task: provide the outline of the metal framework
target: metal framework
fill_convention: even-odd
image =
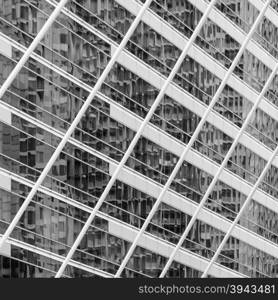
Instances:
[[[265,93],[272,82],[273,79],[276,74],[278,67],[277,65],[272,72],[268,80],[249,113],[231,146],[213,179],[209,186],[198,207],[194,213],[190,221],[170,257],[165,266],[160,276],[161,277],[165,276],[174,259],[176,252],[182,245],[188,234],[195,222],[201,210],[205,204],[217,181],[221,173],[225,167],[239,141],[240,138],[247,127],[252,117]],[[228,79],[234,70],[240,59],[248,43],[252,37],[258,25],[264,16],[267,9],[271,2],[271,1],[267,0],[265,4],[245,39],[245,40],[235,58],[234,59],[232,64],[226,74],[208,108],[207,111],[211,110],[218,99],[224,88],[226,84]],[[201,123],[201,127],[205,123],[206,119],[206,113],[195,131],[198,135],[201,129],[199,126]],[[195,138],[191,144],[191,145],[195,142]],[[187,152],[185,148],[185,156]]]
[[[45,35],[68,1],[69,0],[61,0],[39,32],[30,45],[27,50],[23,55],[3,84],[0,89],[0,98],[2,98],[4,94],[10,86],[15,78],[22,68]],[[35,194],[37,190],[43,181],[56,159],[56,156],[55,159],[50,160],[44,169],[41,175],[28,196],[16,214],[14,218],[3,235],[0,241],[0,249],[3,245],[12,232],[18,222]]]
[[[75,242],[71,248],[65,260],[57,273],[55,277],[57,278],[61,276],[65,268],[85,234],[89,226],[93,220],[98,210],[101,206],[106,198],[110,190],[117,179],[119,173],[130,156],[133,150],[141,136],[143,131],[147,125],[153,115],[165,93],[168,86],[178,71],[191,46],[195,40],[207,18],[210,12],[217,0],[212,0],[205,13],[202,17],[191,37],[177,61],[164,84],[142,123],[139,128],[125,153],[121,161],[114,172],[106,187],[98,201],[93,211],[78,236]],[[151,220],[152,216],[150,213],[137,235],[124,259],[119,268],[115,276],[115,277],[119,277],[121,273],[128,261],[134,250],[137,245],[139,239],[144,232],[147,226]],[[154,205],[152,209],[155,212],[161,200],[159,199]]]
[[[183,49],[181,54],[167,78],[164,82],[156,98],[143,121],[140,125],[134,137],[124,155],[122,159],[117,165],[107,185],[66,256],[63,260],[59,269],[55,276],[57,278],[61,277],[92,222],[98,213],[100,208],[125,165],[145,129],[160,103],[165,93],[195,41],[215,5],[218,0],[211,0],[208,4],[198,24]],[[222,80],[221,83],[201,119],[191,138],[181,154],[177,163],[167,181],[161,190],[150,212],[139,231],[137,233],[130,247],[114,277],[120,277],[136,248],[140,239],[146,230],[177,174],[203,127],[235,69],[243,53],[246,49],[259,24],[269,8],[270,4],[272,0],[266,0],[263,5],[258,16],[249,32],[245,37],[237,54]],[[39,177],[10,224],[0,239],[0,249],[10,236],[23,214],[42,184],[66,144],[70,139],[72,134],[105,80],[141,20],[151,4],[152,0],[147,0],[141,7],[130,27],[115,51],[111,58],[86,100],[50,158]],[[265,94],[278,71],[278,62],[273,69],[269,77],[262,90],[254,102],[252,107],[221,164],[201,201],[194,212],[190,221],[175,247],[171,253],[167,262],[159,277],[165,276],[188,234],[198,217],[215,185],[219,179],[239,141],[247,127],[254,113],[259,106]],[[68,0],[61,0],[57,5],[51,15],[17,64],[0,89],[0,99],[5,93],[47,32],[48,30],[65,6]],[[272,153],[259,177],[249,193],[246,200],[240,210],[235,219],[230,226],[212,258],[209,261],[201,277],[206,277],[211,268],[216,261],[227,241],[241,217],[245,209],[249,204],[252,198],[278,153],[278,146]]]
[[[209,105],[205,113],[199,123],[178,161],[162,190],[157,200],[151,210],[140,231],[137,235],[134,241],[115,276],[115,277],[119,277],[137,245],[139,239],[149,224],[163,198],[165,194],[178,172],[189,150],[196,140],[205,123],[210,112],[213,108],[222,92],[228,80],[238,63],[247,45],[256,29],[257,26],[264,16],[266,10],[271,2],[271,0],[267,0],[265,4],[247,36],[226,74]],[[181,246],[183,242],[196,220],[198,215],[218,178],[216,174],[210,187],[200,203],[178,243],[166,264],[160,276],[160,277],[164,277],[170,266],[176,254],[176,252]],[[212,1],[201,19],[199,25],[205,21],[214,5],[214,2]],[[219,174],[226,164],[230,156],[225,156],[225,163],[219,168],[218,172]],[[234,143],[234,147],[235,147],[241,134],[245,128],[243,127]],[[190,39],[194,38],[195,40],[194,34],[197,30],[197,36],[199,28],[197,26]],[[234,149],[230,149],[232,154]],[[252,115],[248,118],[250,119]],[[248,125],[248,121],[246,125]]]

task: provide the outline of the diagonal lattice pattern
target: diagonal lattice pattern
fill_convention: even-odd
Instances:
[[[70,246],[66,247],[65,256],[56,256],[61,265],[55,271],[55,277],[66,276],[66,268],[80,268],[77,257],[89,254],[80,250],[80,246],[99,219],[108,220],[110,234],[120,239],[120,231],[126,230],[127,244],[125,253],[117,263],[101,258],[109,268],[116,268],[115,273],[105,272],[100,268],[83,265],[83,271],[106,277],[120,277],[124,271],[141,274],[129,266],[139,247],[144,248],[144,239],[149,239],[147,250],[155,250],[151,243],[153,238],[162,245],[157,260],[162,263],[160,277],[164,277],[175,263],[186,262],[191,256],[200,263],[198,269],[204,276],[245,276],[253,267],[242,264],[248,271],[235,273],[220,265],[217,260],[231,236],[241,239],[251,247],[257,247],[272,257],[275,265],[277,246],[270,241],[267,245],[256,232],[251,233],[237,226],[240,221],[244,223],[244,215],[252,203],[257,203],[276,213],[275,187],[271,181],[275,177],[277,147],[275,141],[252,125],[255,115],[261,112],[268,114],[275,120],[277,116],[277,108],[270,102],[275,96],[275,82],[278,65],[274,52],[260,46],[262,37],[259,32],[260,25],[267,20],[276,23],[273,1],[262,1],[254,14],[253,26],[248,26],[243,21],[239,24],[232,24],[225,14],[235,13],[224,2],[213,0],[208,3],[204,1],[193,2],[197,23],[191,29],[157,1],[148,0],[143,2],[131,1],[128,5],[116,0],[117,5],[129,6],[127,15],[131,18],[127,31],[113,31],[112,26],[106,28],[107,36],[88,22],[84,22],[82,16],[90,11],[90,7],[84,8],[74,1],[46,1],[53,10],[42,28],[28,47],[14,42],[12,47],[24,53],[15,63],[15,67],[3,83],[0,90],[2,108],[44,130],[59,139],[55,146],[49,144],[51,154],[35,181],[30,182],[27,195],[3,233],[0,242],[0,248],[4,249],[23,216],[40,193],[46,193],[85,212],[84,217]],[[66,130],[52,128],[20,111],[11,103],[4,99],[5,95],[14,93],[10,87],[19,74],[26,69],[26,63],[32,59],[37,60],[86,91],[80,100],[81,104],[73,119],[66,126]],[[88,75],[91,79],[86,83],[69,73],[50,64],[47,57],[39,58],[38,48],[43,40],[45,52],[54,50],[47,46],[48,31],[53,25],[66,28],[63,19],[69,19],[86,28],[94,40],[100,39],[110,47],[111,55],[104,51],[100,54],[106,61],[98,76]],[[109,169],[106,174],[101,167],[95,169],[109,179],[98,197],[86,190],[69,187],[78,191],[79,199],[72,199],[67,195],[63,197],[47,186],[53,178],[51,173],[61,155],[75,159],[69,152],[70,147],[80,148],[90,155],[104,161]],[[118,126],[125,125],[130,131],[129,141],[122,151],[107,144],[115,154],[113,158],[79,141],[77,132],[84,117],[91,114],[100,100],[109,105],[109,112],[97,110],[101,115],[118,120]],[[107,212],[120,209],[107,200],[120,180],[149,194],[154,198],[150,208],[144,219],[135,215],[133,227],[129,227],[113,219]],[[113,76],[113,70],[121,64],[125,75],[132,70],[136,76],[142,77],[155,87],[155,93],[151,96],[146,92],[147,98],[153,97],[153,102],[147,108],[141,105],[142,116],[128,113],[127,104],[133,102],[118,89],[107,83]],[[218,30],[231,30],[225,25],[229,24],[238,50],[226,58],[224,67],[217,62],[219,56],[216,47],[208,53],[201,49],[205,40],[202,36],[209,24],[218,13],[223,23]],[[207,258],[196,258],[184,245],[197,220],[224,231],[224,237]],[[221,207],[234,216],[232,221],[221,220],[211,212],[208,205],[213,201],[212,194],[220,184],[226,184],[246,196],[238,212]],[[180,234],[157,227],[170,240],[176,240],[172,244],[154,235],[150,237],[149,226],[157,226],[153,221],[162,206],[167,204],[183,212],[185,226]],[[196,117],[196,124],[189,135],[170,123],[164,115],[164,132],[154,120],[161,118],[161,105],[173,99],[191,110],[191,122]],[[146,138],[160,147],[173,153],[171,160],[175,161],[169,171],[158,171],[146,162],[134,157],[134,152],[140,144]],[[134,37],[141,29],[161,34],[162,44],[172,43],[173,54],[164,52],[163,56],[173,57],[164,62],[148,49],[137,47]],[[201,91],[198,83],[185,77],[191,72],[185,65],[197,55],[206,68],[214,73],[213,92]],[[228,149],[220,154],[201,141],[200,134],[206,130],[209,132],[208,121],[218,131],[222,129],[229,144]],[[204,193],[197,192],[189,185],[185,185],[179,173],[192,167],[186,163],[201,167],[208,181]],[[244,147],[249,151],[254,151],[260,165],[257,170],[251,172],[232,159],[237,147]],[[227,108],[223,94],[233,89],[247,103],[241,117]],[[241,69],[242,60],[262,59],[264,65],[261,69],[266,79],[261,81]],[[159,181],[153,183],[151,175],[146,181],[138,169],[132,170],[133,165],[140,166],[148,174],[158,174]],[[77,203],[82,198],[92,199],[93,207]],[[156,7],[166,10],[160,19],[153,15]],[[85,130],[81,131],[88,141],[97,138]],[[165,22],[166,11],[177,30]],[[221,116],[229,113],[233,115],[234,124]],[[180,140],[168,133],[174,130],[179,133]],[[114,100],[118,97],[126,97],[121,105]],[[212,151],[211,161],[206,158],[205,151]],[[92,261],[100,258],[90,253]],[[143,59],[154,63],[148,67]],[[6,35],[1,33],[1,38],[8,41]],[[240,229],[244,232],[246,239],[241,237]],[[189,240],[188,248],[192,247],[193,240]],[[196,74],[197,61],[192,72]],[[101,137],[97,143],[104,143]],[[86,162],[86,169],[92,165]],[[80,41],[89,43],[82,37]],[[110,208],[105,212],[104,205]],[[77,63],[73,68],[79,68]],[[19,180],[13,175],[13,180]],[[168,125],[167,135],[165,129]]]

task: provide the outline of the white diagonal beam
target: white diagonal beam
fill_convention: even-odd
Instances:
[[[149,121],[153,115],[156,109],[160,103],[162,98],[163,97],[168,86],[171,82],[178,71],[188,52],[195,39],[199,33],[210,12],[217,0],[212,0],[192,35],[170,73],[168,78],[164,83],[160,91],[142,123],[139,128],[130,144],[121,161],[118,165],[102,194],[92,212],[78,236],[75,242],[69,252],[64,262],[58,271],[55,277],[57,278],[61,276],[68,262],[81,241],[94,218],[102,204],[105,200],[109,192],[116,180],[121,170],[128,159],[133,150],[142,134]],[[137,243],[144,231],[140,230],[137,236]],[[126,264],[125,259],[120,267]]]
[[[57,6],[47,20],[32,42],[14,68],[3,84],[0,89],[0,99],[1,99],[6,91],[10,86],[20,71],[21,69],[27,61],[32,53],[38,45],[48,30],[56,19],[59,14],[68,1],[69,0],[61,0]]]
[[[149,6],[152,0],[147,0],[136,17],[117,49],[113,55],[97,81],[94,87],[87,98],[67,131],[60,142],[58,146],[45,166],[39,177],[10,224],[0,240],[0,249],[4,243],[10,235],[18,222],[47,175],[53,165],[71,136],[96,94],[114,65],[118,57],[132,35],[140,21],[142,16],[145,11]],[[55,9],[56,13],[55,15],[56,17],[66,3],[67,0],[62,0],[59,4]],[[10,83],[13,82],[9,78],[6,80]],[[49,23],[49,25],[44,31],[45,33],[49,26],[53,23]],[[33,51],[37,44],[32,47]],[[7,90],[9,85],[5,84]],[[21,63],[21,67],[22,67],[25,62]],[[32,51],[28,51],[29,55],[30,55]],[[51,18],[52,22],[54,21],[54,18]],[[21,69],[17,68],[17,72]],[[42,34],[41,38],[44,36]],[[27,60],[29,56],[25,59]],[[22,59],[18,62],[20,63]],[[13,76],[15,77],[17,73]],[[39,39],[37,43],[40,41]]]
[[[115,277],[119,277],[124,268],[131,256],[136,247],[141,234],[143,233],[151,221],[164,196],[171,184],[179,170],[187,154],[192,146],[196,140],[202,128],[205,123],[210,112],[213,108],[218,99],[222,92],[229,78],[233,72],[241,57],[247,45],[256,29],[271,1],[272,0],[268,0],[257,18],[250,31],[246,37],[233,62],[224,77],[205,113],[199,123],[195,131],[179,159],[175,167],[167,181],[158,198],[152,208],[150,212],[128,252],[116,274]],[[198,214],[195,213],[192,217],[187,227],[187,228],[191,228],[195,221]],[[169,259],[164,269],[168,270],[169,264],[170,259]],[[175,255],[174,251],[180,247],[180,244],[178,248],[178,245],[173,252],[172,261]],[[200,211],[202,207],[199,206],[197,210]]]

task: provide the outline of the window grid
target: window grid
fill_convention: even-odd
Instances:
[[[122,160],[117,166],[106,188],[99,199],[97,204],[61,266],[55,277],[60,277],[63,273],[83,236],[84,236],[88,227],[87,223],[90,225],[118,176],[120,171],[129,157],[132,150],[141,136],[144,129],[154,112],[164,94],[166,89],[172,80],[180,65],[185,57],[207,18],[216,1],[212,0],[208,5],[200,21],[189,40],[171,73],[160,90],[159,94],[137,132]],[[225,75],[218,89],[206,111],[202,117],[196,129],[167,182],[164,186],[152,209],[140,230],[137,234],[130,248],[116,274],[115,277],[119,277],[124,269],[137,245],[138,240],[145,231],[164,195],[174,179],[189,150],[192,146],[214,105],[217,101],[229,78],[234,69],[260,21],[269,7],[271,0],[266,1],[250,31],[243,42],[239,51],[231,66]],[[78,123],[78,116],[82,117],[93,98],[119,55],[128,41],[128,37],[132,35],[132,30],[136,30],[136,25],[140,22],[144,13],[148,8],[153,0],[148,0],[142,7],[119,46],[118,46],[109,63],[93,89],[79,113],[69,129],[65,134],[62,141],[51,158],[34,186],[17,213],[12,222],[0,240],[0,248],[8,238],[36,192],[39,188],[50,169]],[[164,277],[174,258],[176,253],[180,248],[182,244],[208,197],[237,144],[244,131],[247,127],[252,115],[260,103],[278,70],[278,62],[264,85],[263,89],[256,99],[249,113],[224,159],[201,201],[184,233],[179,242],[174,249],[161,274],[160,277]],[[32,53],[48,29],[58,16],[61,11],[66,4],[68,0],[61,0],[45,24],[14,69],[2,86],[0,90],[0,95],[3,96],[11,83]],[[276,156],[278,152],[278,146],[272,153],[265,166],[261,174],[252,188],[246,200],[216,251],[213,257],[209,262],[201,277],[206,277],[210,269],[216,260],[233,230],[263,179]]]
[[[202,208],[205,204],[217,181],[221,173],[225,167],[233,152],[238,143],[238,142],[244,131],[247,127],[253,115],[268,88],[277,72],[278,68],[278,64],[277,63],[263,88],[260,94],[257,98],[255,102],[247,116],[241,128],[233,142],[230,148],[218,170],[209,186],[198,207],[193,215],[191,220],[184,232],[174,251],[173,252],[170,257],[162,272],[160,277],[164,277],[173,261],[176,254],[175,251],[180,248],[186,237],[191,229],[199,214]],[[244,208],[249,204],[256,189],[252,188],[252,190],[249,194],[245,202],[240,211],[237,215],[230,228],[226,234],[222,242],[219,246],[215,254],[204,272],[202,276],[206,276],[211,266],[217,258],[223,248],[225,243],[229,237],[232,230],[235,225],[239,220],[244,211]],[[264,16],[266,10],[271,2],[272,1],[266,1],[264,8],[260,11],[260,15],[258,16],[249,33],[245,41],[245,45],[252,36],[258,24]],[[275,157],[275,150],[272,155],[264,169],[261,175],[258,179],[254,187],[258,187],[260,183],[263,179],[268,169],[272,162]]]
[[[117,272],[115,277],[119,277],[137,245],[139,239],[147,227],[149,223],[154,215],[167,190],[170,186],[177,173],[183,162],[189,150],[192,146],[197,138],[210,112],[213,108],[218,99],[222,92],[230,76],[234,70],[240,59],[242,54],[255,31],[259,23],[263,17],[267,8],[271,2],[271,0],[266,1],[264,6],[252,27],[241,46],[240,50],[238,52],[220,85],[217,90],[207,109],[199,123],[195,131],[179,159],[172,173],[168,179],[161,192],[158,198],[141,229],[134,241],[121,265]],[[205,195],[199,205],[196,211],[192,217],[182,237],[175,248],[179,250],[184,240],[183,237],[187,235],[197,218],[199,212],[203,206],[210,192]],[[161,278],[165,275],[169,268],[175,255],[175,249],[170,257],[161,274]],[[215,3],[211,1],[208,7],[199,24],[206,21],[206,19],[209,14]],[[235,147],[239,138],[241,134],[245,128],[243,128],[235,141],[234,146]],[[211,190],[218,178],[215,177]],[[194,32],[198,34],[197,29],[199,29],[198,25]],[[228,161],[227,155],[224,162]],[[273,76],[277,73],[273,72]],[[194,34],[193,34],[190,39],[190,41]],[[248,124],[246,122],[246,127]]]
[[[136,28],[141,19],[142,16],[150,4],[152,0],[147,0],[136,17],[126,34],[99,78],[91,92],[67,131],[46,165],[38,179],[12,221],[2,237],[0,241],[0,248],[8,238],[26,209],[50,170],[78,124],[104,81],[106,77],[112,68],[117,58],[127,43],[130,37]],[[23,65],[27,60],[45,34],[67,2],[67,0],[62,0],[51,15],[47,22],[47,26],[44,26],[30,46],[27,51],[14,70],[14,71],[5,82],[2,87],[2,96]],[[78,238],[83,237],[91,223],[90,217],[95,215],[94,211],[97,212],[102,203],[99,201],[84,226],[57,273],[55,277],[60,277],[63,273],[63,272],[79,243]],[[85,233],[81,235],[83,231]]]

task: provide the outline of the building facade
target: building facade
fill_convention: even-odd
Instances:
[[[153,0],[138,24],[96,95],[10,235],[0,250],[0,277],[17,278],[54,277],[99,199],[160,92],[183,50],[210,3],[204,0]],[[264,1],[247,0],[218,0],[214,6],[147,125],[63,273],[63,277],[114,277],[125,258],[136,236],[143,225],[179,159],[183,150],[189,142],[263,7]],[[0,237],[4,234],[95,85],[145,2],[134,0],[69,0],[0,100]],[[276,1],[272,1],[233,71],[184,161],[121,273],[121,277],[158,277],[162,271],[205,194],[238,133],[278,61],[278,7]],[[166,273],[166,277],[200,277],[213,257],[230,226],[237,216],[277,145],[278,137],[278,111],[277,76],[275,76],[246,127],[228,162]],[[209,272],[209,277],[278,277],[278,160],[274,159],[266,174]],[[51,0],[0,0],[0,86],[4,83],[56,7],[58,2]]]

